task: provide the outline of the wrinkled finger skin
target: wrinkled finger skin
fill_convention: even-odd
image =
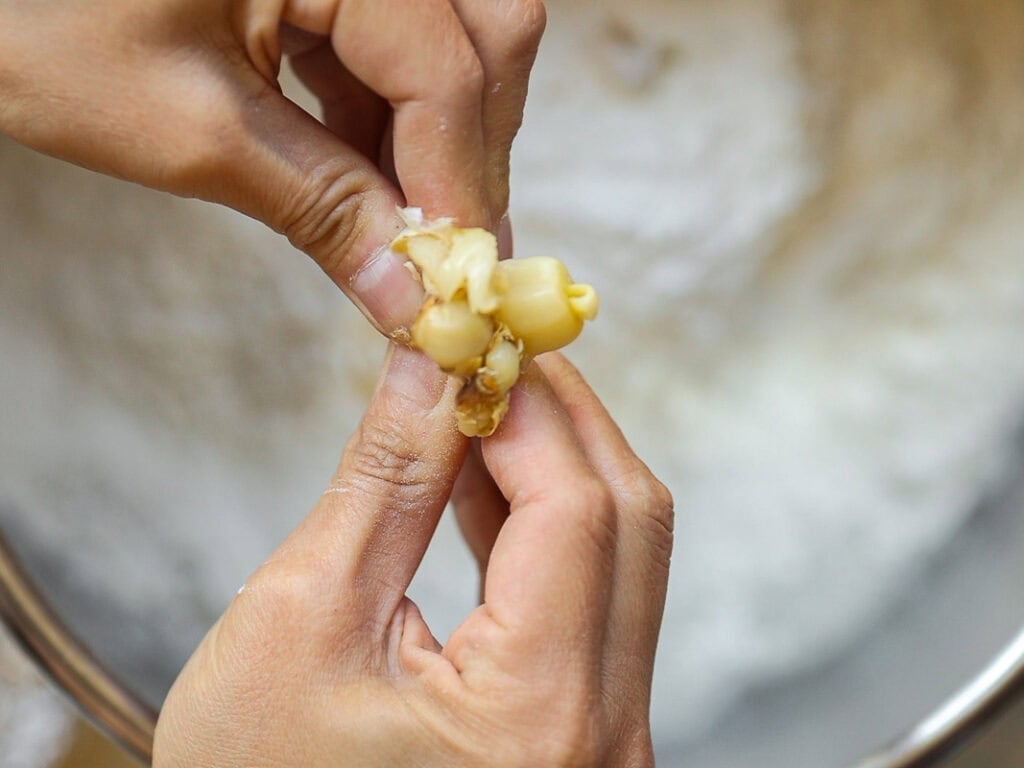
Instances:
[[[0,131],[33,148],[89,168],[158,189],[229,205],[266,223],[313,257],[383,332],[392,333],[408,325],[422,301],[419,287],[385,247],[401,227],[395,207],[406,204],[422,207],[428,217],[452,216],[465,226],[500,227],[508,199],[508,154],[521,120],[529,73],[545,21],[540,0],[419,0],[151,0],[100,0],[90,3],[54,3],[47,0],[0,0]],[[308,116],[281,94],[276,78],[286,52],[294,53],[299,76],[322,101],[324,124]]]
[[[483,601],[442,645],[405,593],[455,483],[468,444],[451,424],[453,389],[424,355],[394,346],[377,392],[326,490],[307,518],[252,576],[185,667],[165,702],[156,733],[155,768],[395,766],[490,768],[579,767],[640,768],[654,765],[649,726],[650,675],[663,605],[672,537],[672,501],[665,489],[634,454],[581,376],[560,358],[531,368],[515,393],[508,418],[477,454],[497,492],[457,494],[456,504],[498,505],[495,515],[504,515],[487,557]]]

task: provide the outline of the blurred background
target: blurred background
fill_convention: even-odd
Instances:
[[[843,767],[915,723],[961,686],[1012,637],[1024,619],[1024,461],[1020,441],[1024,401],[1024,184],[1024,3],[1001,0],[548,0],[549,23],[515,157],[512,212],[519,254],[555,254],[602,293],[602,315],[571,351],[637,449],[675,493],[679,536],[657,673],[653,719],[660,763],[670,768]],[[384,346],[311,263],[261,226],[229,211],[149,192],[42,158],[0,138],[0,525],[48,596],[97,654],[155,706],[207,627],[245,579],[317,498],[372,386]],[[45,768],[102,747],[4,640],[0,643],[0,768]],[[412,592],[442,639],[473,604],[476,588],[471,560],[446,520]],[[1015,713],[951,766],[1006,765],[1024,715]]]

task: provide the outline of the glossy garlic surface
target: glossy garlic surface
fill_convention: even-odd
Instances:
[[[494,432],[508,408],[509,393],[530,357],[563,347],[578,337],[586,320],[596,317],[599,301],[592,286],[574,283],[562,261],[548,256],[499,261],[496,237],[485,229],[456,227],[448,218],[425,223],[418,208],[402,211],[408,226],[392,243],[392,250],[409,257],[428,295],[410,331],[413,345],[426,353],[446,372],[463,380],[456,407],[459,429],[468,436],[488,436]]]

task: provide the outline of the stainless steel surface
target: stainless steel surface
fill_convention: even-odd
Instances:
[[[157,713],[117,680],[116,676],[97,661],[55,614],[20,565],[16,555],[0,535],[0,615],[25,648],[96,724],[133,755],[147,762],[151,759]],[[926,768],[937,765],[991,723],[1024,691],[1024,634],[1023,630],[997,657],[968,684],[920,723],[898,739],[857,764],[853,768]]]
[[[89,718],[134,756],[148,763],[151,759],[157,713],[117,680],[116,676],[99,663],[58,618],[27,575],[4,538],[0,534],[0,616],[25,649],[50,676],[81,708]]]
[[[854,768],[925,768],[936,765],[963,745],[996,719],[1024,690],[1024,631],[1022,631],[978,676],[919,724],[899,739],[857,764]]]

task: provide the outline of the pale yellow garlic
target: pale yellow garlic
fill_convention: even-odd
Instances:
[[[594,319],[599,304],[592,287],[573,283],[564,265],[556,259],[544,257],[499,262],[496,238],[484,229],[455,227],[450,219],[425,222],[417,208],[401,211],[408,227],[392,242],[392,250],[408,256],[428,296],[411,330],[412,345],[424,351],[444,370],[464,380],[456,401],[458,428],[468,436],[489,436],[497,427],[509,406],[509,395],[528,357],[565,346],[579,335],[585,320]]]
[[[598,307],[597,294],[591,286],[573,283],[568,271],[562,262],[549,256],[502,261],[498,266],[502,292],[500,305],[495,315],[496,319],[508,328],[513,337],[522,341],[526,355],[534,356],[566,346],[581,333],[585,320],[596,318]]]
[[[424,306],[412,328],[412,343],[422,350],[444,370],[462,375],[471,374],[482,364],[484,354],[490,344],[496,328],[493,320],[488,316],[473,312],[466,301],[432,302]]]
[[[483,367],[479,372],[480,388],[497,393],[504,393],[510,390],[519,377],[522,358],[521,346],[506,338],[500,338],[486,354]]]
[[[419,232],[404,232],[392,244],[393,250],[407,255],[419,272],[427,293],[445,302],[451,301],[458,295],[463,295],[474,312],[490,314],[497,310],[499,295],[495,285],[495,271],[498,263],[497,250],[493,235],[486,230],[475,228],[460,229],[449,227]]]

